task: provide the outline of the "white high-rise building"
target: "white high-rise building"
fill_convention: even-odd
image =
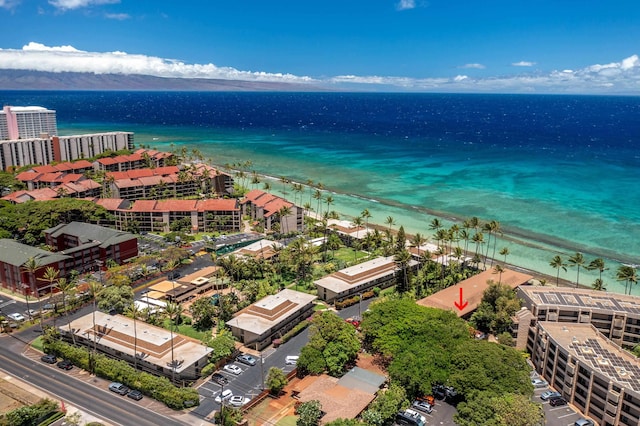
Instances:
[[[45,134],[52,136],[57,135],[57,129],[56,112],[42,107],[34,106],[17,107],[13,106],[5,106],[0,113],[0,140],[13,140],[38,138]]]

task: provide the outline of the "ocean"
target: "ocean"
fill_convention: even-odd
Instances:
[[[370,222],[386,226],[388,216],[407,231],[433,237],[428,223],[437,216],[447,225],[475,216],[484,221],[499,220],[502,232],[496,247],[510,249],[506,262],[556,277],[556,271],[548,263],[557,254],[566,260],[577,251],[583,252],[587,263],[598,256],[604,258],[608,269],[603,276],[608,291],[623,292],[624,283],[616,281],[615,273],[620,264],[640,264],[640,97],[586,96],[443,94],[182,92],[90,92],[0,91],[3,105],[36,105],[56,110],[60,135],[118,130],[135,132],[135,142],[163,150],[197,149],[216,165],[251,162],[251,170],[272,177],[272,190],[317,206],[308,189],[298,196],[281,183],[281,176],[298,183],[320,183],[335,201],[329,208],[342,213],[347,220],[367,209],[372,215]],[[580,268],[580,284],[590,285],[599,274]],[[571,267],[559,278],[576,281],[577,271]]]

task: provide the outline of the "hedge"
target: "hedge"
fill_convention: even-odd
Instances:
[[[335,308],[338,310],[357,304],[361,300],[360,296],[356,295],[349,298],[339,301],[335,302]],[[376,296],[376,292],[375,289],[370,291],[364,292],[361,295],[362,301]],[[379,288],[378,291],[379,293]]]

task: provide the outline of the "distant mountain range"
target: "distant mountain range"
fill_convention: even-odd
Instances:
[[[23,70],[0,70],[0,90],[136,90],[159,91],[316,91],[329,91],[321,86],[294,83],[212,79],[167,78],[143,75],[101,74],[69,72],[46,72]]]

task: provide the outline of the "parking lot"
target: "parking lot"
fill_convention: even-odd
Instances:
[[[423,413],[426,419],[426,425],[437,425],[450,426],[454,426],[457,424],[453,421],[453,417],[456,412],[455,406],[451,405],[444,401],[436,400],[431,414],[427,414]]]
[[[550,405],[548,401],[543,401],[539,396],[544,392],[550,390],[556,390],[544,385],[543,387],[537,387],[534,391],[534,402],[542,403],[545,413],[546,422],[545,424],[549,426],[574,426],[575,421],[585,416],[579,413],[569,405],[564,405],[555,407]]]

